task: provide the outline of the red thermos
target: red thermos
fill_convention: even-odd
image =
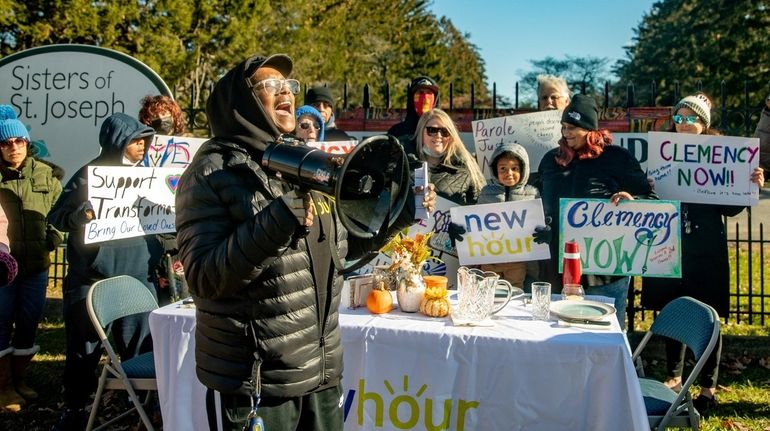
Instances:
[[[563,285],[570,284],[581,284],[582,268],[578,243],[574,241],[565,242],[563,258]]]

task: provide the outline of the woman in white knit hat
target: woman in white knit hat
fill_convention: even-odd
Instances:
[[[721,317],[726,317],[729,311],[729,265],[725,227],[722,221],[724,216],[734,216],[743,211],[744,207],[727,205],[686,203],[681,202],[682,260],[682,279],[645,278],[643,283],[642,304],[646,307],[658,310],[677,297],[691,296],[713,306]],[[674,107],[672,119],[677,133],[720,135],[718,131],[711,127],[711,101],[704,93],[697,93],[683,98]],[[717,347],[709,358],[700,376],[701,393],[694,401],[695,407],[702,413],[716,407],[717,403],[715,395],[722,344],[721,334]],[[681,387],[685,347],[680,343],[666,339],[667,367],[667,386],[678,391]],[[751,181],[761,187],[764,183],[763,169],[755,168],[750,177]]]

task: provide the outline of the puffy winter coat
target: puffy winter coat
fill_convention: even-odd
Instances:
[[[338,384],[342,371],[342,353],[338,317],[342,277],[332,266],[332,248],[344,259],[380,247],[370,240],[348,239],[346,230],[338,223],[332,206],[318,205],[310,235],[292,248],[290,241],[299,223],[279,196],[289,190],[289,185],[260,168],[261,156],[267,143],[278,138],[280,134],[246,84],[246,80],[264,61],[265,57],[251,57],[227,73],[216,85],[207,103],[207,114],[215,137],[203,145],[181,178],[176,196],[176,220],[179,255],[185,269],[185,275],[196,305],[196,366],[198,379],[208,387],[224,393],[251,393],[258,363],[262,397],[298,397]],[[410,223],[415,212],[412,204],[402,222],[394,224],[394,232]]]
[[[19,264],[19,275],[36,273],[46,270],[50,265],[49,252],[56,248],[63,240],[63,235],[49,224],[47,216],[62,191],[61,183],[55,178],[51,167],[31,157],[27,157],[18,170],[11,167],[4,163],[0,166],[0,202],[7,216],[9,223],[8,233],[10,242],[11,253]]]

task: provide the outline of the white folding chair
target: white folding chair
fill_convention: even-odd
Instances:
[[[104,389],[126,390],[134,407],[101,425],[97,429],[105,428],[136,410],[139,414],[147,430],[154,430],[142,403],[136,394],[136,390],[157,391],[153,352],[148,352],[122,362],[107,338],[105,330],[112,322],[120,318],[135,314],[149,312],[159,307],[153,295],[143,283],[131,276],[119,276],[95,282],[90,288],[87,295],[87,308],[90,319],[108,356],[101,373],[98,386],[86,429],[92,430]],[[145,403],[150,399],[149,392]]]

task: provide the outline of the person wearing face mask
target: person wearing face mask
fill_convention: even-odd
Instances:
[[[311,106],[305,105],[298,108],[295,113],[297,120],[296,128],[294,134],[305,142],[321,142],[325,140],[325,126],[321,113]]]
[[[649,309],[660,310],[673,299],[683,296],[691,296],[712,306],[720,316],[726,318],[729,313],[729,281],[730,273],[726,232],[723,219],[743,212],[744,206],[721,205],[717,198],[710,204],[682,202],[680,207],[682,278],[664,278],[644,277],[642,291],[642,305]],[[703,92],[684,97],[674,106],[672,119],[675,133],[715,135],[721,135],[711,124],[711,101]],[[705,413],[717,406],[716,391],[722,342],[721,333],[718,344],[708,359],[699,377],[701,388],[699,396],[692,400],[698,412]],[[666,356],[667,376],[664,384],[677,392],[681,389],[685,350],[682,344],[666,338]],[[764,173],[762,168],[756,167],[748,179],[760,188],[764,185]]]
[[[153,128],[157,134],[162,135],[185,136],[186,130],[184,115],[178,104],[171,97],[163,95],[148,95],[141,99],[141,107],[138,118],[140,122]]]
[[[437,83],[432,79],[426,76],[420,76],[412,80],[408,88],[406,114],[406,118],[403,121],[392,126],[387,132],[387,134],[394,136],[403,144],[413,138],[419,120],[423,114],[438,106],[439,108],[439,89]]]
[[[163,255],[155,271],[156,287],[159,305],[163,306],[170,303],[175,296],[183,298],[189,295],[183,277],[183,271],[178,270],[180,264],[177,257],[178,251],[175,233],[165,233],[156,235],[164,249]],[[183,112],[174,99],[164,95],[148,95],[141,99],[141,108],[139,112],[139,121],[144,124],[153,128],[157,134],[171,136],[187,136]],[[177,287],[177,292],[172,292],[172,284]]]
[[[210,429],[243,430],[255,405],[266,430],[339,430],[343,429],[342,346],[338,316],[343,280],[332,253],[343,259],[353,259],[379,249],[393,234],[414,223],[414,192],[411,187],[405,208],[383,238],[364,239],[348,235],[329,199],[319,192],[303,192],[262,166],[262,158],[269,144],[286,138],[296,127],[294,103],[301,84],[290,77],[294,64],[287,55],[279,54],[268,56],[251,56],[228,71],[215,85],[206,106],[213,137],[204,144],[180,179],[176,195],[176,222],[181,259],[196,308],[196,373],[199,381],[208,388],[206,407]],[[435,205],[435,194],[428,188],[423,203],[428,209]],[[296,239],[295,233],[301,226],[309,229],[307,237]]]
[[[95,371],[101,357],[101,348],[98,337],[87,314],[86,295],[91,285],[96,281],[120,275],[128,275],[142,281],[155,297],[153,271],[161,258],[162,248],[155,234],[88,244],[84,242],[86,224],[95,218],[94,205],[88,199],[88,167],[93,166],[138,166],[156,131],[124,113],[116,113],[104,120],[99,133],[100,155],[83,167],[70,179],[49,215],[49,220],[57,229],[69,233],[67,245],[68,271],[63,282],[63,309],[66,339],[66,357],[63,378],[65,408],[54,430],[84,430],[88,415],[86,410],[97,384]],[[124,317],[112,324],[112,333],[119,355],[125,360],[152,350],[147,313]]]

